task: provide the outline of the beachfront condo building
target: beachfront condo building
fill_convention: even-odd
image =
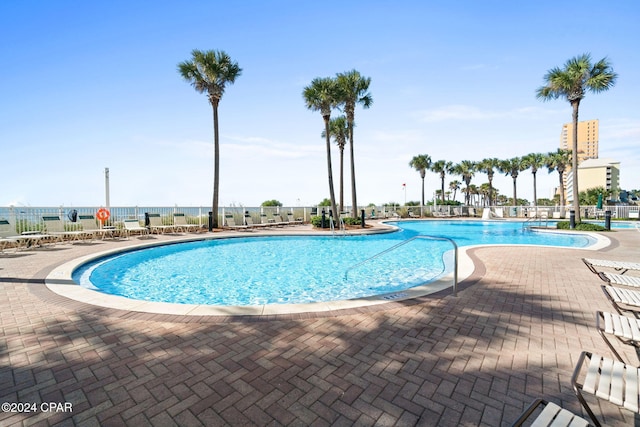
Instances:
[[[578,164],[587,159],[598,159],[599,133],[599,120],[597,120],[582,121],[578,123]],[[573,142],[573,123],[567,123],[563,125],[560,137],[560,149],[571,150]]]
[[[578,178],[579,192],[585,191],[592,188],[602,187],[606,190],[612,191],[612,198],[616,199],[619,188],[620,163],[610,159],[586,159],[578,167]],[[567,202],[573,201],[574,194],[573,191],[573,178],[570,173],[567,177]]]

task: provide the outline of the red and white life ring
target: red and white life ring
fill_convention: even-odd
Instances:
[[[110,213],[108,209],[104,208],[100,208],[97,212],[96,216],[99,221],[103,222],[109,219],[110,215]]]

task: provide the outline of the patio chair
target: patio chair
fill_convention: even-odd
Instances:
[[[240,230],[247,230],[249,226],[243,225],[236,225],[234,219],[233,214],[225,214],[224,223],[224,227],[226,228]]]
[[[639,318],[640,304],[640,291],[605,285],[603,285],[602,288],[605,294],[617,312],[622,315],[624,311],[631,313],[637,318]]]
[[[270,221],[268,217],[265,213],[261,213],[260,216],[261,224],[265,226],[270,226],[275,225],[275,221]]]
[[[602,280],[608,283],[632,287],[640,287],[640,277],[636,276],[625,275],[605,272],[599,272],[598,275]]]
[[[571,383],[578,399],[595,425],[600,427],[601,425],[586,401],[584,394],[589,394],[612,403],[635,413],[639,413],[639,384],[640,368],[594,354],[583,350],[580,356],[571,379]]]
[[[175,231],[181,231],[179,232],[190,231],[197,232],[200,227],[198,224],[193,224],[187,223],[186,218],[184,213],[174,213],[173,215]]]
[[[607,312],[596,311],[596,325],[598,332],[615,356],[621,362],[625,362],[606,336],[612,336],[616,338],[621,342],[625,344],[640,348],[640,320],[638,319]]]
[[[253,220],[250,214],[246,213],[244,216],[244,223],[247,227],[252,228],[256,228],[265,227],[268,225],[260,223],[258,224],[253,222]]]
[[[173,225],[167,225],[163,224],[161,215],[157,213],[148,213],[147,215],[149,219],[149,230],[151,233],[155,232],[159,234],[162,234],[166,232],[175,232],[175,229]]]
[[[50,235],[38,232],[18,234],[17,236],[15,228],[8,220],[0,219],[0,253],[9,246],[15,245],[17,249],[27,248],[31,247],[40,246],[46,241],[54,239]]]
[[[65,230],[65,225],[59,216],[43,216],[42,218],[44,225],[47,234],[52,235],[56,240],[63,241],[67,239],[71,241],[78,241],[93,240],[93,233],[81,230]]]
[[[528,425],[540,427],[585,427],[590,426],[588,421],[563,408],[552,402],[549,402],[543,399],[535,399],[529,406],[512,425],[512,427],[520,427],[524,425]]]
[[[610,268],[615,270],[623,274],[630,270],[636,270],[640,271],[640,263],[633,262],[621,261],[606,260],[596,259],[582,258],[583,261],[587,266],[593,273],[598,274],[598,270],[594,267],[601,267]]]
[[[275,221],[271,224],[274,225],[279,226],[283,226],[287,225],[287,222],[283,221],[283,220],[280,214],[275,214],[277,215],[273,215],[273,220]]]
[[[132,233],[133,234],[139,233],[142,238],[144,236],[148,238],[150,237],[149,229],[140,225],[139,221],[136,219],[126,219],[123,221],[124,227],[124,232],[128,239]]]
[[[289,222],[289,223],[295,225],[304,223],[302,218],[294,218],[294,214],[291,212],[290,212],[286,215]]]
[[[81,225],[83,231],[93,233],[94,238],[99,235],[103,241],[106,236],[115,237],[116,229],[112,227],[100,228],[97,224],[95,216],[91,214],[78,214],[78,221]]]

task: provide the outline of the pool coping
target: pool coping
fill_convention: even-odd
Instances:
[[[156,246],[206,240],[246,237],[253,236],[241,235],[219,235],[184,237],[169,241],[157,242],[146,242],[124,248],[116,248],[91,254],[73,259],[55,267],[45,278],[45,284],[48,289],[57,294],[75,301],[99,307],[144,313],[186,316],[264,316],[294,314],[333,312],[350,309],[370,307],[396,302],[410,300],[450,289],[455,293],[453,272],[447,273],[425,284],[401,291],[354,299],[300,304],[268,304],[252,306],[229,306],[171,303],[136,300],[121,296],[107,294],[86,288],[74,282],[72,278],[73,271],[84,263],[107,256]],[[458,284],[471,276],[476,268],[475,264],[467,252],[480,247],[499,246],[529,247],[534,245],[508,245],[504,244],[488,245],[470,245],[458,248]],[[596,239],[596,243],[586,248],[555,247],[566,249],[599,250],[609,246],[611,241],[600,234],[591,232],[539,229],[540,232],[579,234],[588,235]],[[259,237],[286,236],[314,236],[320,233],[292,233],[261,233]],[[378,234],[392,232],[398,227],[385,223],[386,229],[369,230],[353,234]],[[444,256],[446,271],[451,270],[451,256]]]

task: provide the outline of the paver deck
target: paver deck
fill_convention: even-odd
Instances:
[[[375,308],[315,314],[256,317],[195,317],[143,314],[91,306],[58,296],[44,287],[44,276],[59,264],[84,254],[132,244],[137,240],[78,244],[0,255],[0,402],[36,403],[35,412],[0,412],[0,426],[26,425],[135,426],[321,426],[325,425],[438,426],[508,426],[533,399],[541,396],[575,412],[583,412],[569,385],[573,368],[582,349],[612,356],[595,329],[595,310],[612,311],[600,288],[601,280],[584,266],[581,257],[638,261],[640,236],[636,231],[619,231],[607,234],[613,245],[599,252],[555,248],[494,246],[470,250],[476,265],[475,273],[460,285],[457,298],[445,291],[410,301],[389,303]],[[630,412],[594,399],[588,402],[609,426],[633,426],[637,419]],[[73,411],[43,411],[40,402],[70,403]],[[625,360],[639,360],[631,347],[618,346]],[[160,235],[154,239],[171,239],[175,237]]]

